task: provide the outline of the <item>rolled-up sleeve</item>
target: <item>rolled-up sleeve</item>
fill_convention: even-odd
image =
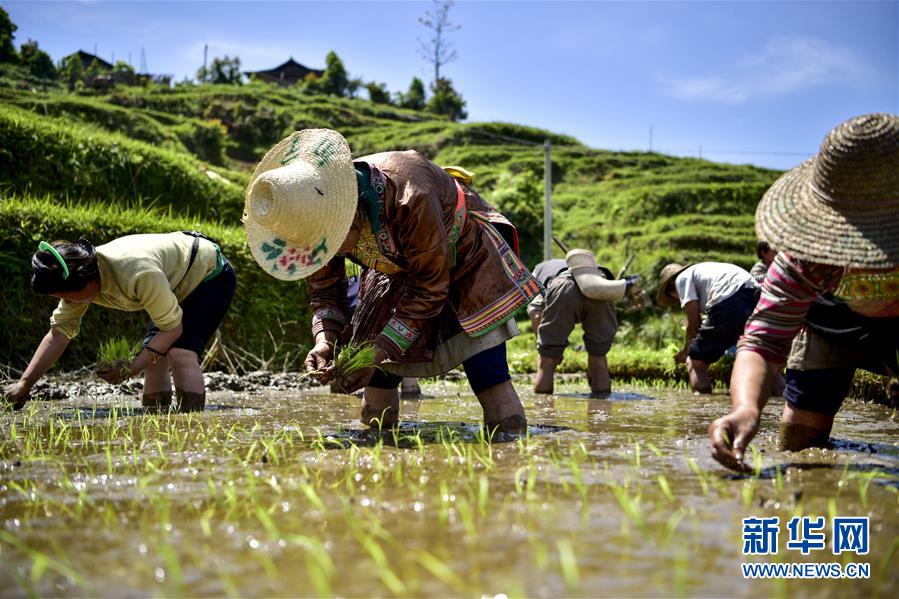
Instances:
[[[50,321],[50,325],[51,329],[56,329],[60,331],[70,340],[75,338],[80,333],[80,324],[83,316],[87,310],[90,304],[77,304],[69,302],[65,300],[61,300],[51,316]]]
[[[182,322],[182,311],[177,298],[172,291],[170,282],[162,271],[149,271],[138,274],[134,281],[134,295],[144,308],[155,325],[162,331],[174,330]]]
[[[743,335],[738,343],[738,351],[751,351],[759,354],[768,362],[780,365],[784,364],[789,354],[792,342],[802,326],[813,301],[820,294],[835,287],[842,273],[843,268],[795,259],[783,253],[778,253],[770,267],[762,285],[761,295],[754,311],[746,323]]]

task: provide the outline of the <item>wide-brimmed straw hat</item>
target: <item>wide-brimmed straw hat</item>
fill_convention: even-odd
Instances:
[[[675,280],[677,276],[687,269],[690,265],[683,265],[676,263],[668,263],[661,271],[659,277],[659,285],[657,295],[657,303],[661,306],[668,307],[680,304],[677,300],[667,295],[666,291],[670,283]]]
[[[298,280],[309,276],[325,266],[345,241],[356,212],[358,197],[356,177],[348,144],[338,132],[327,129],[310,129],[297,132],[283,140],[270,150],[257,165],[247,189],[243,219],[251,252],[258,264],[275,278],[286,280]]]
[[[839,125],[826,136],[817,155],[783,175],[765,193],[756,210],[756,232],[774,247],[798,258],[837,266],[880,269],[899,266],[899,116],[890,114],[870,114],[853,118]]]

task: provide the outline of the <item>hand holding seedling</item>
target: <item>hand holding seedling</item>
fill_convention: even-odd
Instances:
[[[116,361],[114,365],[97,370],[96,373],[100,378],[111,384],[120,384],[130,378],[133,374],[129,362],[121,359]]]
[[[373,345],[361,346],[347,358],[341,359],[344,349],[336,360],[332,368],[334,372],[333,376],[346,393],[351,393],[368,385],[378,366],[387,356],[379,347]]]
[[[5,411],[12,410],[16,411],[22,409],[26,403],[29,397],[29,390],[21,381],[5,388],[0,397],[0,403]]]
[[[731,469],[743,472],[753,470],[749,466],[743,463],[744,452],[757,432],[759,420],[758,411],[747,407],[739,407],[729,414],[714,421],[709,427],[708,434],[712,456],[721,464]]]
[[[324,384],[331,380],[331,373],[328,368],[328,364],[332,361],[334,350],[334,346],[333,342],[328,340],[324,335],[317,336],[316,345],[308,352],[304,365],[307,373],[313,376],[319,383]]]
[[[132,362],[141,350],[141,345],[132,343],[123,338],[112,338],[101,344],[98,353],[98,363],[96,374],[102,379],[111,384],[120,384],[135,374],[132,368]]]

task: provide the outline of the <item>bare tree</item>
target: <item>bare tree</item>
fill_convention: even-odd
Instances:
[[[450,41],[446,38],[447,34],[460,29],[461,25],[454,24],[449,19],[448,13],[454,4],[454,0],[434,0],[433,10],[426,11],[425,16],[418,19],[421,24],[432,31],[430,39],[426,42],[420,40],[420,55],[434,67],[434,80],[432,84],[432,88],[437,86],[441,78],[440,73],[441,66],[453,61],[458,57]]]

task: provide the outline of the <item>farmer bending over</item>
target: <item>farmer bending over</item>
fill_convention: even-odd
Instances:
[[[770,268],[760,298],[740,342],[731,380],[732,412],[710,424],[709,433],[712,455],[725,466],[744,471],[742,457],[756,432],[774,375],[787,363],[785,403],[781,419],[781,448],[795,450],[827,444],[836,414],[848,392],[857,367],[882,374],[899,372],[899,125],[899,116],[888,114],[873,114],[853,118],[828,133],[817,155],[783,175],[764,195],[756,211],[756,231],[781,249]],[[899,384],[894,378],[889,390],[894,407],[899,400]]]
[[[31,388],[54,363],[79,332],[81,319],[91,304],[126,311],[146,310],[150,320],[142,349],[130,364],[122,363],[97,374],[114,385],[144,371],[142,406],[159,410],[167,409],[172,401],[172,376],[179,411],[202,411],[205,405],[205,388],[199,361],[205,346],[225,316],[234,293],[236,281],[234,272],[216,244],[196,232],[165,234],[130,235],[94,248],[88,241],[41,243],[32,260],[32,289],[38,293],[50,295],[61,300],[50,320],[50,330],[44,337],[19,381],[5,390],[4,395],[16,410],[25,405]]]
[[[686,363],[692,388],[698,393],[711,393],[712,387],[708,372],[710,365],[720,359],[738,340],[759,296],[759,286],[746,270],[732,264],[712,262],[703,262],[688,267],[674,263],[666,265],[661,271],[657,300],[662,307],[680,305],[686,313],[686,328],[683,348],[675,357],[676,363]]]
[[[539,286],[516,255],[517,235],[513,226],[470,187],[471,174],[457,168],[442,169],[414,151],[380,153],[352,160],[346,140],[336,131],[321,129],[296,132],[269,151],[258,165],[248,188],[244,221],[252,254],[263,269],[276,278],[292,281],[308,280],[315,345],[307,356],[306,369],[318,371],[322,383],[335,377],[330,365],[336,340],[348,317],[345,259],[367,268],[360,286],[357,308],[351,320],[354,342],[373,342],[378,368],[368,367],[339,381],[348,392],[364,387],[361,421],[366,425],[392,427],[399,421],[398,386],[403,376],[435,376],[462,364],[482,408],[487,428],[514,434],[527,430],[523,407],[511,382],[504,343],[518,333],[512,315],[539,293]]]
[[[571,332],[577,323],[581,323],[584,331],[584,341],[588,355],[587,379],[593,394],[604,394],[611,391],[611,383],[606,356],[611,348],[618,326],[613,302],[621,299],[640,280],[636,275],[616,281],[610,271],[597,263],[593,254],[587,250],[575,249],[568,252],[565,260],[555,259],[539,263],[534,270],[533,275],[545,288],[543,295],[536,298],[528,305],[527,311],[538,339],[539,359],[534,389],[535,393],[552,394],[554,387],[554,373],[563,356]]]

